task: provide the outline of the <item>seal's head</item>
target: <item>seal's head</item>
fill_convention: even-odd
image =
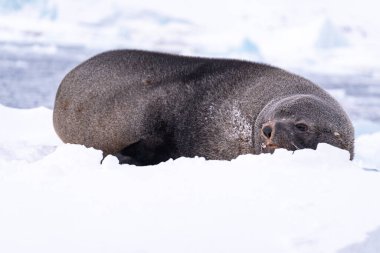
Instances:
[[[327,143],[332,145],[349,151],[351,160],[353,159],[354,151],[354,131],[351,122],[346,114],[336,101],[323,99],[313,95],[295,95],[285,97],[269,102],[258,115],[253,132],[255,153],[273,153],[276,148],[284,148],[288,150],[295,150],[307,148],[313,149],[317,148],[318,143]]]

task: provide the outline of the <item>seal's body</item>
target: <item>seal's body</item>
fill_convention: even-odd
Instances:
[[[74,69],[64,78],[57,92],[53,116],[55,130],[64,142],[81,144],[103,150],[105,154],[114,154],[123,162],[140,165],[155,164],[170,158],[202,156],[208,159],[217,159],[230,160],[241,154],[271,152],[276,148],[285,148],[291,150],[306,148],[316,148],[318,143],[325,142],[349,151],[352,159],[353,155],[353,127],[347,115],[336,101],[323,90],[308,80],[274,67],[245,61],[188,57],[141,51],[121,50],[103,53],[88,60]]]

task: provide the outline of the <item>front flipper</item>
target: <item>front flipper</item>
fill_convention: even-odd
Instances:
[[[126,147],[119,152],[114,154],[119,160],[120,164],[131,164],[139,166],[154,165],[166,161],[171,158],[175,158],[179,157],[175,155],[175,145],[168,139],[156,139],[154,140],[140,140]]]

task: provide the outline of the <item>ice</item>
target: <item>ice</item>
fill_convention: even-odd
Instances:
[[[344,47],[349,46],[349,44],[343,33],[343,31],[339,30],[329,19],[325,20],[320,30],[320,32],[316,41],[316,46],[317,48],[326,49],[330,49],[340,47]]]
[[[338,0],[333,2],[325,0],[316,2],[290,0],[286,1],[272,0],[264,2],[256,0],[247,2],[242,0],[221,3],[214,1],[207,2],[196,0],[188,5],[167,0],[162,0],[156,3],[148,1],[124,1],[120,0],[104,1],[89,1],[38,0],[34,1],[1,1],[2,18],[0,22],[0,41],[18,42],[28,40],[47,44],[84,46],[101,50],[124,47],[135,47],[181,53],[225,57],[237,57],[263,61],[282,67],[312,71],[320,73],[331,73],[332,68],[335,72],[361,74],[364,69],[369,70],[373,73],[379,73],[377,61],[380,54],[377,12],[373,11],[378,7],[378,3],[372,0],[366,0],[360,4]],[[219,6],[218,10],[209,14],[215,5]],[[345,6],[345,12],[341,11],[341,6]]]

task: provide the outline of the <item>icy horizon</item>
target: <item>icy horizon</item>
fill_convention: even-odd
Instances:
[[[32,43],[44,48],[46,53],[53,53],[54,47],[65,46],[84,46],[98,51],[119,48],[134,48],[165,51],[175,53],[214,57],[232,57],[260,61],[286,68],[307,72],[328,74],[371,75],[376,81],[380,79],[378,60],[380,52],[378,27],[380,23],[376,17],[376,10],[380,5],[375,0],[366,0],[359,3],[339,0],[331,1],[297,1],[293,0],[283,1],[278,0],[264,1],[239,1],[219,3],[212,1],[207,2],[196,0],[189,4],[176,3],[168,0],[155,2],[114,0],[110,1],[96,1],[26,0],[0,2],[0,12],[2,16],[0,23],[0,41],[4,43],[0,49],[9,49],[9,44],[20,43]],[[217,5],[219,11],[209,13]]]

